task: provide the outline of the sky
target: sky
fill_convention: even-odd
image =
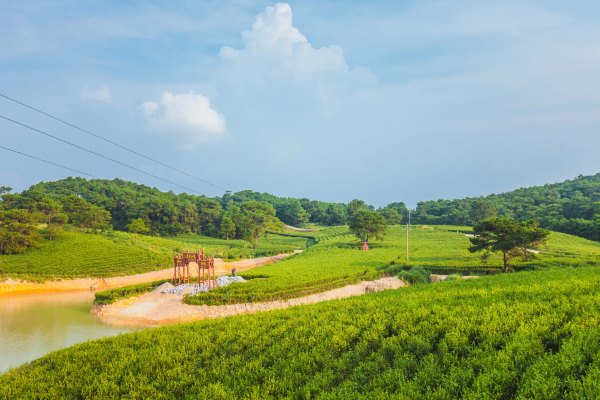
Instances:
[[[398,200],[413,206],[421,200],[488,195],[526,186],[556,182],[600,171],[600,3],[596,1],[355,1],[307,0],[285,3],[259,1],[33,1],[23,2],[0,0],[0,94],[6,95],[215,185],[211,186],[85,134],[1,97],[0,101],[0,145],[103,178],[121,178],[180,193],[182,186],[210,196],[247,189],[284,196],[343,202],[359,198],[379,207]],[[60,179],[78,174],[0,149],[0,184],[20,191],[37,182]],[[21,122],[171,182],[166,182],[77,149],[4,119]]]

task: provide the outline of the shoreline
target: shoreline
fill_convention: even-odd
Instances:
[[[94,305],[90,311],[105,323],[115,326],[157,326],[227,317],[242,314],[247,314],[327,301],[363,295],[367,293],[400,288],[408,285],[396,277],[387,277],[372,281],[365,281],[335,289],[298,298],[257,303],[246,303],[227,305],[210,306],[204,305],[188,305],[183,303],[183,296],[174,294],[150,293],[145,293],[135,297],[124,299],[108,305]]]
[[[131,275],[106,278],[82,278],[49,280],[42,282],[35,282],[18,279],[10,278],[4,281],[0,282],[0,297],[4,296],[33,294],[76,291],[89,291],[93,292],[148,282],[171,278],[173,274],[173,267],[144,273]],[[257,267],[270,264],[284,259],[302,251],[297,250],[292,253],[284,253],[273,256],[246,259],[230,262],[226,262],[221,259],[215,258],[215,274],[228,274],[234,266],[239,272]]]

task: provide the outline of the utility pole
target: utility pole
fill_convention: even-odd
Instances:
[[[408,209],[408,219],[406,227],[406,262],[408,265],[409,261],[409,235],[410,217],[410,209]]]

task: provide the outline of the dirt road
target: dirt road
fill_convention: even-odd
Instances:
[[[100,306],[96,304],[91,311],[105,322],[114,325],[129,326],[142,326],[163,325],[205,319],[217,318],[285,308],[300,305],[361,295],[369,292],[373,292],[404,287],[405,283],[395,277],[388,277],[373,281],[369,281],[295,299],[257,303],[250,303],[216,306],[195,306],[182,303],[182,296],[157,293],[148,293],[132,298],[121,300],[109,305]]]
[[[51,292],[83,290],[89,290],[94,291],[126,286],[136,284],[171,278],[173,273],[173,268],[166,269],[139,274],[126,276],[107,278],[87,278],[56,280],[51,280],[39,283],[14,279],[10,279],[0,282],[0,296],[4,295],[17,294]],[[215,271],[216,275],[229,273],[234,266],[239,272],[260,266],[270,264],[283,259],[301,251],[297,251],[291,254],[281,254],[274,256],[247,259],[231,262],[225,262],[220,259],[215,259]]]

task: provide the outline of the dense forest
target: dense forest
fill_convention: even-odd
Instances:
[[[600,240],[600,173],[592,176],[580,176],[575,179],[553,184],[524,188],[501,194],[493,194],[485,197],[450,200],[422,201],[418,203],[413,221],[422,224],[439,224],[472,225],[485,218],[497,215],[512,217],[522,221],[536,219],[542,227],[595,240]]]
[[[74,178],[70,177],[59,181],[39,183],[20,193],[12,194],[10,188],[0,187],[0,253],[19,253],[31,246],[37,232],[36,225],[44,224],[43,234],[49,239],[58,234],[66,222],[83,230],[96,231],[110,229],[162,236],[196,233],[214,237],[245,239],[256,243],[259,237],[267,232],[279,229],[284,223],[301,227],[311,223],[330,226],[348,224],[351,214],[350,206],[342,203],[330,203],[306,199],[282,198],[265,193],[259,193],[248,190],[213,198],[182,193],[164,192],[144,185],[117,179],[110,180]],[[385,208],[378,210],[389,224],[399,224],[406,209],[403,203],[392,203]],[[355,200],[354,207],[373,209],[361,201]]]
[[[165,192],[144,185],[117,179],[110,180],[74,178],[70,177],[59,181],[39,183],[20,193],[12,194],[10,188],[0,186],[0,253],[22,252],[31,246],[39,230],[35,227],[44,224],[43,235],[50,239],[59,234],[66,222],[84,230],[94,231],[110,229],[161,236],[197,233],[213,237],[245,239],[256,243],[260,236],[285,224],[302,227],[310,223],[322,225],[365,225],[401,224],[408,210],[403,202],[395,202],[377,210],[360,200],[354,200],[347,204],[281,197],[247,190],[212,198],[181,193]],[[593,176],[583,176],[560,183],[520,189],[511,192],[483,197],[419,202],[412,220],[414,224],[473,225],[487,217],[506,216],[522,221],[537,220],[541,227],[600,241],[600,173]],[[361,228],[352,230],[365,237],[372,235],[375,231],[368,233]]]

